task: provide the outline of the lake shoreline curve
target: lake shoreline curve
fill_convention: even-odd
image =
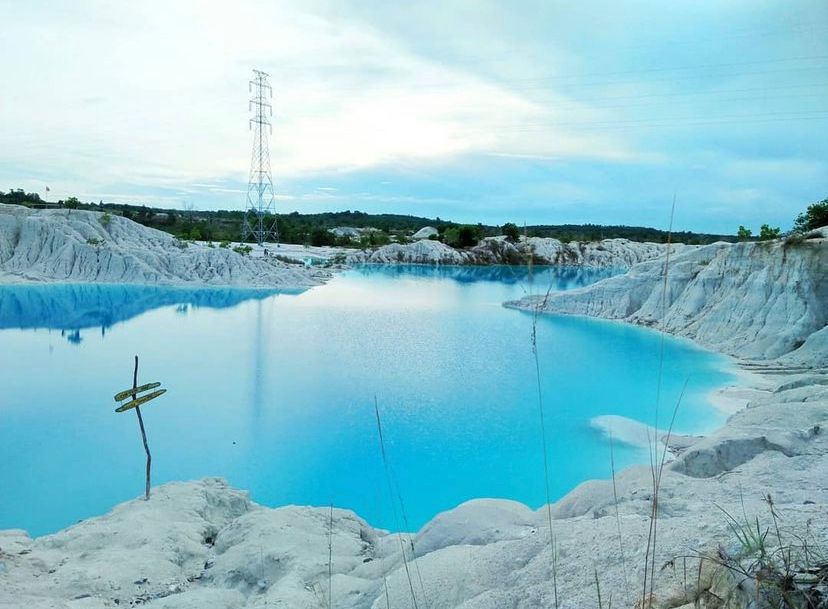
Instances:
[[[352,512],[335,508],[292,506],[270,508],[252,503],[247,493],[212,478],[157,486],[150,501],[135,499],[59,532],[34,539],[19,530],[0,531],[0,607],[83,609],[142,605],[150,609],[253,608],[276,606],[311,609],[323,606],[329,592],[337,608],[364,609],[427,607],[490,609],[553,606],[552,563],[546,507],[535,511],[515,501],[477,498],[439,515],[410,537],[376,529]],[[726,424],[703,438],[673,438],[661,485],[654,607],[693,607],[690,597],[721,590],[721,573],[699,564],[698,555],[737,544],[723,511],[770,526],[769,494],[785,534],[807,534],[824,547],[828,536],[828,330],[826,325],[828,230],[820,229],[798,244],[781,241],[680,248],[671,259],[666,287],[669,301],[662,307],[663,260],[657,258],[633,264],[629,272],[577,290],[525,298],[505,306],[543,313],[585,315],[639,324],[683,337],[734,358],[749,376],[719,393],[730,401],[731,414]],[[615,605],[632,607],[640,597],[653,496],[650,466],[633,466],[616,473],[616,480],[587,480],[551,506],[558,594],[562,607],[597,607],[596,577],[605,600],[611,594]]]

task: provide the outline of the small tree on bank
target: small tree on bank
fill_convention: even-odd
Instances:
[[[824,226],[828,226],[828,198],[821,201],[810,205],[807,210],[798,216],[794,224],[794,231],[799,232],[804,232],[820,228]]]
[[[482,231],[479,226],[469,225],[461,225],[447,228],[443,234],[443,242],[453,247],[458,248],[472,247],[478,243],[482,237]]]
[[[519,240],[520,234],[519,230],[516,224],[509,222],[501,226],[501,231],[503,235],[505,235],[507,240],[512,243],[515,243]]]
[[[772,228],[767,224],[763,224],[760,228],[759,241],[766,241],[775,239],[779,238],[781,232],[779,227]]]

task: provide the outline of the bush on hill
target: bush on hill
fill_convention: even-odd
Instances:
[[[807,210],[797,217],[794,226],[794,230],[798,232],[803,232],[820,228],[824,226],[828,226],[828,198],[821,201],[810,205]]]

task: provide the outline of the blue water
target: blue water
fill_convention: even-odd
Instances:
[[[24,528],[36,535],[51,532],[139,495],[143,491],[144,455],[134,413],[114,414],[113,394],[131,385],[132,355],[140,355],[139,382],[162,381],[169,392],[143,409],[153,458],[153,483],[221,475],[263,504],[333,504],[355,510],[375,526],[414,530],[439,512],[474,497],[509,497],[539,508],[544,498],[536,380],[531,348],[532,315],[501,307],[503,301],[546,290],[550,282],[558,289],[569,289],[599,280],[610,272],[572,269],[537,270],[533,276],[508,268],[372,267],[345,272],[325,286],[294,295],[261,290],[189,290],[154,287],[76,285],[0,286],[0,528]],[[589,422],[596,415],[614,414],[653,423],[660,336],[654,332],[614,322],[545,315],[538,324],[538,347],[545,400],[553,499],[585,480],[610,476],[609,443]],[[689,378],[675,428],[683,432],[699,431],[722,422],[704,396],[730,378],[724,359],[670,338],[665,343],[662,424]],[[377,396],[395,494],[393,510],[380,455],[373,403]],[[646,450],[615,444],[616,466],[646,461]]]

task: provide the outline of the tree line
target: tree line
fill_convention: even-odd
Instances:
[[[473,246],[485,237],[503,235],[515,242],[522,236],[555,238],[564,241],[594,241],[610,238],[623,238],[635,241],[662,242],[670,241],[691,244],[704,244],[720,241],[753,240],[751,229],[740,226],[735,235],[727,235],[678,231],[671,234],[663,230],[640,226],[584,224],[532,225],[520,227],[510,222],[500,226],[481,224],[463,224],[441,219],[401,214],[371,214],[359,211],[345,211],[302,214],[296,211],[264,217],[266,225],[275,225],[279,240],[284,243],[365,247],[374,247],[394,241],[406,242],[411,234],[425,226],[433,226],[439,232],[434,238],[456,248]],[[120,215],[144,225],[170,233],[182,239],[223,242],[241,241],[244,210],[218,210],[204,211],[161,208],[144,205],[83,202],[74,197],[52,203],[43,200],[39,194],[13,189],[5,193],[0,190],[0,202],[28,206],[51,206],[72,209],[98,210]],[[828,224],[828,199],[810,205],[794,222],[794,231],[801,231]],[[369,229],[358,236],[337,236],[329,230],[338,227]],[[780,237],[781,231],[766,224],[760,228],[758,239],[765,240]]]

